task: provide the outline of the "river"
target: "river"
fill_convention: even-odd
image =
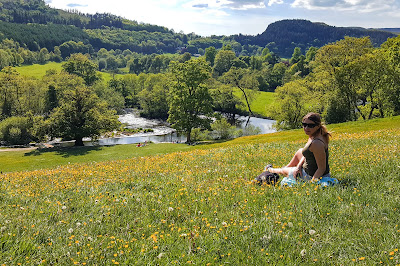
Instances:
[[[98,145],[106,145],[127,144],[142,143],[146,141],[155,143],[170,142],[186,142],[186,136],[179,136],[175,130],[169,127],[166,122],[159,120],[152,120],[140,117],[137,111],[132,109],[128,110],[127,109],[125,114],[119,116],[119,121],[126,124],[128,128],[151,128],[153,132],[135,134],[130,136],[126,136],[98,139]],[[272,127],[274,120],[265,119],[261,118],[251,117],[248,123],[247,123],[248,117],[239,116],[237,119],[238,121],[238,128],[245,129],[246,124],[251,125],[260,129],[260,134],[264,134],[276,132]],[[84,144],[86,145],[90,145],[90,141]]]

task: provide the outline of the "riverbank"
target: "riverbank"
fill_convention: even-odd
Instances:
[[[34,170],[38,169],[53,168],[62,165],[78,163],[87,163],[107,161],[120,160],[136,157],[151,156],[176,152],[183,152],[198,149],[206,149],[236,145],[244,145],[262,143],[281,143],[285,145],[288,143],[298,143],[297,146],[305,140],[303,132],[299,129],[279,132],[268,134],[243,137],[227,141],[223,141],[209,142],[194,146],[190,146],[185,144],[163,143],[156,144],[152,143],[144,147],[139,147],[135,144],[104,146],[57,148],[44,149],[26,148],[28,150],[20,149],[3,149],[4,152],[0,152],[0,171],[5,172]],[[400,116],[388,118],[328,125],[328,128],[332,133],[334,140],[353,133],[358,133],[357,138],[366,132],[374,132],[374,134],[379,134],[380,130],[395,129],[400,129]]]

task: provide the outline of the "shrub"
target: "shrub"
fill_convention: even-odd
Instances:
[[[211,126],[211,127],[215,134],[218,139],[230,139],[234,137],[235,133],[235,127],[230,124],[225,118],[223,118],[215,121]]]
[[[0,122],[0,141],[2,141],[9,145],[22,145],[27,144],[33,141],[39,141],[44,139],[46,134],[46,129],[43,122],[43,117],[38,117],[28,116],[26,117],[11,117],[4,120]]]
[[[30,132],[33,126],[33,120],[27,117],[10,117],[0,122],[0,140],[4,141],[7,144],[13,145],[18,144],[28,144],[33,139]]]

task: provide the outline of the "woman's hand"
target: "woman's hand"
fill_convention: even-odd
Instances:
[[[301,167],[298,167],[298,166],[294,169],[293,174],[294,177],[297,181],[297,177],[301,172]]]

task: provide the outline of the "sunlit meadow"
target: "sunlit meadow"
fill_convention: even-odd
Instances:
[[[0,265],[104,265],[150,265],[183,264],[212,265],[320,264],[345,265],[400,265],[400,159],[400,119],[395,119],[390,126],[380,127],[372,123],[346,132],[346,127],[336,126],[330,148],[332,175],[340,180],[340,185],[325,189],[308,183],[295,188],[283,188],[265,185],[259,186],[251,182],[268,162],[276,166],[285,165],[296,150],[306,142],[301,130],[290,133],[299,136],[293,141],[286,141],[285,132],[270,135],[242,138],[218,147],[116,161],[61,166],[54,169],[9,173],[0,175]]]

